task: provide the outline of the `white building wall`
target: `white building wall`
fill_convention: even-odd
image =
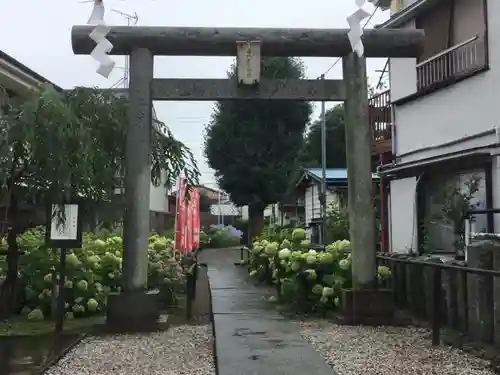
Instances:
[[[437,148],[436,146],[455,141],[482,133],[500,126],[500,118],[496,110],[500,94],[500,28],[500,21],[495,15],[500,14],[500,1],[488,0],[488,20],[489,58],[490,70],[482,73],[440,90],[404,104],[394,106],[396,130],[395,143],[395,152],[397,156],[401,156],[400,161],[406,162],[488,144],[496,141],[495,135],[483,136],[460,144]],[[396,100],[416,92],[416,59],[391,59],[390,65],[391,93],[391,101]],[[421,152],[406,156],[404,155],[423,148],[430,148]],[[407,27],[415,27],[413,23]]]
[[[278,219],[278,222],[281,224],[279,225],[285,226],[291,224],[292,221],[290,217],[285,214],[284,214],[282,218],[281,215]]]
[[[315,187],[314,185],[310,185],[306,188],[304,197],[305,205],[305,222],[307,226],[311,221],[313,217],[313,211],[314,207],[313,207],[315,200],[313,199]]]
[[[499,144],[500,117],[497,111],[500,95],[500,21],[496,15],[500,14],[500,1],[488,0],[489,70],[455,84],[406,103],[394,106],[394,119],[396,131],[393,141],[393,150],[400,164],[474,148]],[[391,251],[404,252],[410,246],[416,247],[416,217],[415,193],[417,177],[391,181],[390,228],[390,241]],[[391,101],[400,99],[416,92],[416,59],[390,59]],[[493,206],[500,209],[500,157],[493,157]],[[500,229],[500,215],[494,215],[496,231]],[[492,155],[498,154],[498,147],[491,147]],[[414,22],[407,27],[415,27]]]
[[[279,204],[275,204],[275,211],[277,223],[280,225],[286,225],[290,224],[291,220],[284,217],[283,218],[283,223],[281,223],[281,212],[279,208]],[[248,211],[248,206],[242,206],[241,209],[241,219],[244,220],[248,220],[249,216]],[[268,205],[264,211],[264,217],[271,217],[272,215],[272,205]]]
[[[274,208],[274,220],[273,224],[282,225],[287,225],[291,223],[291,219],[289,216],[287,219],[287,213],[283,211],[283,216],[278,203],[276,203],[266,207],[264,211],[264,217],[269,218],[272,220],[273,214],[273,206]]]
[[[151,211],[167,213],[169,206],[168,203],[168,190],[164,186],[166,179],[166,173],[162,172],[162,180],[159,186],[155,187],[151,182],[150,187],[150,209]]]
[[[416,249],[417,243],[416,197],[417,177],[404,178],[406,179],[395,180],[390,182],[390,223],[390,251],[398,253],[407,253],[409,249]]]
[[[319,198],[319,195],[321,191],[321,186],[316,183],[312,183],[306,188],[305,199],[305,221],[307,226],[313,218],[321,218],[321,206]],[[333,203],[339,204],[339,197],[337,192],[329,190],[327,190],[326,198],[327,208]]]
[[[249,216],[248,205],[246,205],[241,207],[241,218],[244,222],[245,221],[249,219]]]
[[[270,205],[268,205],[264,210],[264,217],[272,217],[273,206],[275,205],[272,204]]]
[[[318,218],[320,217],[321,213],[321,207],[319,198],[320,190],[321,188],[319,184],[313,183],[311,186],[311,219]]]
[[[416,92],[417,86],[417,82],[416,59],[412,58],[398,58],[389,60],[389,66],[390,88],[391,102],[410,95]],[[413,20],[403,27],[412,29],[415,28],[415,21]]]

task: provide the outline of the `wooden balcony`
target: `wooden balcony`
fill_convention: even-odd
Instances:
[[[443,51],[417,64],[417,87],[418,91],[431,91],[447,84],[451,84],[462,79],[466,78],[483,69],[487,66],[487,56],[484,38],[476,36]]]
[[[305,202],[304,198],[299,198],[293,199],[295,198],[291,198],[286,200],[281,203],[281,209],[284,211],[293,211],[297,209],[299,210],[303,210],[305,206]]]
[[[372,147],[372,155],[378,155],[392,152],[392,111],[390,101],[390,89],[372,96],[369,100],[369,119],[372,131],[372,138],[373,142]]]

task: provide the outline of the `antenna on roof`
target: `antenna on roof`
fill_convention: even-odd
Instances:
[[[128,89],[129,82],[130,58],[129,56],[125,56],[125,63],[123,69],[122,67],[123,73],[123,77],[111,87],[114,88],[121,86],[126,89]],[[139,18],[137,12],[133,12],[133,14],[129,14],[115,9],[111,9],[111,11],[120,15],[127,20],[127,25],[130,26],[134,25],[135,26],[138,22]]]

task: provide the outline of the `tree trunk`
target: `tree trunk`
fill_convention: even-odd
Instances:
[[[264,212],[265,206],[261,204],[249,204],[249,228],[248,230],[250,234],[250,243],[252,243],[255,237],[259,236],[262,232],[264,227]]]
[[[16,305],[17,286],[19,263],[20,254],[17,239],[19,232],[19,226],[16,220],[18,216],[18,210],[16,197],[11,192],[9,217],[11,218],[7,239],[8,248],[6,260],[7,262],[7,273],[6,278],[0,288],[0,319],[5,319],[15,313]]]

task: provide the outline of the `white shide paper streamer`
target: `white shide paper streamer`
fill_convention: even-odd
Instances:
[[[111,42],[106,37],[110,31],[109,27],[105,25],[104,18],[105,10],[103,0],[94,0],[94,6],[90,17],[87,24],[96,26],[93,31],[89,34],[90,38],[96,42],[96,46],[90,55],[100,64],[96,72],[102,76],[108,78],[116,63],[107,54],[112,50],[113,46]]]
[[[362,57],[364,53],[364,47],[361,38],[363,34],[363,28],[361,22],[365,19],[371,15],[363,8],[367,0],[355,0],[356,5],[358,9],[346,18],[350,28],[350,30],[348,33],[348,37],[353,51],[360,57]],[[377,7],[380,0],[368,0],[372,4]]]

